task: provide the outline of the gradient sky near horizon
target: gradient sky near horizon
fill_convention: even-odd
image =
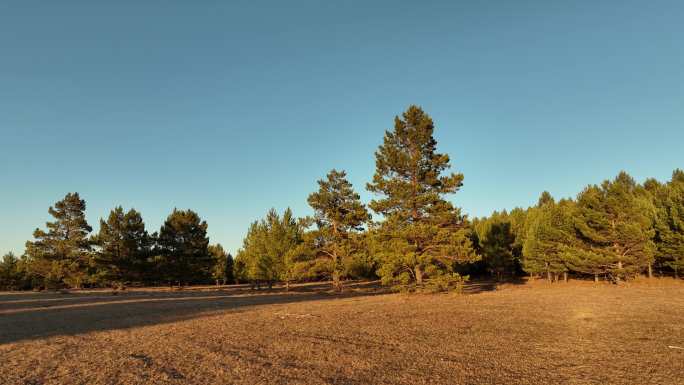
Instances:
[[[156,231],[173,208],[192,208],[208,221],[210,238],[235,253],[250,222],[263,216],[269,208],[292,207],[296,215],[310,215],[306,197],[330,168],[345,169],[366,202],[373,197],[364,190],[374,171],[374,152],[395,117],[411,104],[421,105],[435,120],[438,149],[451,155],[453,169],[465,174],[465,186],[451,199],[471,216],[483,216],[496,209],[531,206],[544,189],[559,197],[575,196],[586,184],[600,182],[625,169],[641,182],[648,176],[667,181],[674,167],[684,168],[684,2],[680,1],[289,1],[0,1],[0,252],[22,253],[34,229],[49,220],[48,207],[72,190],[86,198],[88,220],[97,232],[98,222],[115,204],[141,211],[150,231]]]

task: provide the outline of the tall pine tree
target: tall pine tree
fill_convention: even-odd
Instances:
[[[386,131],[383,143],[376,152],[376,170],[372,183],[367,184],[367,189],[382,196],[369,204],[376,213],[383,215],[385,219],[377,233],[382,244],[382,263],[379,272],[384,282],[405,284],[414,283],[421,287],[424,277],[434,277],[453,274],[454,263],[475,261],[476,256],[471,245],[466,217],[443,196],[455,193],[462,187],[463,175],[458,173],[444,174],[450,167],[449,155],[436,153],[437,143],[433,136],[434,127],[432,119],[419,107],[411,105],[401,117],[396,117],[393,131]]]
[[[208,224],[200,218],[198,214],[191,210],[180,210],[174,209],[160,229],[158,239],[158,265],[162,280],[172,283],[176,282],[180,285],[197,282],[207,282],[210,278],[213,261],[208,249],[209,241],[207,234]]]
[[[151,251],[154,244],[154,237],[149,235],[145,228],[145,224],[139,212],[134,209],[125,212],[120,205],[111,211],[106,221],[101,219],[99,233],[93,237],[93,241],[98,247],[95,257],[99,278],[105,282],[123,284],[127,282],[142,282],[149,279],[150,266],[147,259],[151,257]]]
[[[32,261],[34,272],[43,278],[46,286],[59,286],[65,284],[72,287],[79,288],[88,281],[91,262],[91,244],[89,238],[89,234],[92,230],[85,217],[86,202],[80,198],[79,193],[68,193],[63,200],[56,202],[55,206],[49,208],[48,212],[56,220],[46,223],[47,231],[36,229],[33,235],[35,240],[26,243],[27,254]]]
[[[569,270],[567,258],[575,240],[575,234],[573,218],[574,201],[568,200],[561,200],[558,204],[551,199],[544,199],[544,194],[537,205],[529,210],[527,232],[523,245],[523,269],[530,274],[544,274],[550,282],[555,279],[562,273],[567,281],[567,274]]]
[[[582,245],[575,252],[577,260],[573,267],[577,271],[596,274],[607,274],[614,282],[635,275],[649,268],[653,262],[655,246],[652,240],[654,233],[653,226],[655,211],[653,205],[644,188],[636,184],[632,177],[622,171],[613,181],[603,181],[601,186],[589,186],[578,196],[575,220],[575,227]]]
[[[649,190],[652,194],[656,208],[655,239],[657,249],[656,253],[659,264],[663,267],[671,269],[677,278],[684,269],[684,171],[678,169],[673,172],[670,182],[663,184],[651,181]]]
[[[356,254],[363,245],[359,232],[363,229],[363,225],[370,220],[370,216],[360,200],[360,196],[354,191],[352,185],[347,179],[345,171],[339,171],[332,169],[325,180],[318,180],[319,190],[309,195],[308,202],[315,212],[315,221],[318,229],[312,235],[315,245],[316,257],[329,260],[329,272],[333,282],[334,289],[341,290],[340,276],[344,271],[345,263]]]

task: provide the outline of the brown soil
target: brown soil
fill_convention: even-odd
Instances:
[[[115,295],[104,290],[64,294],[30,293],[0,293],[0,384],[14,384],[684,384],[684,348],[684,324],[684,284],[667,279],[618,286],[580,282],[549,284],[539,282],[498,287],[486,282],[470,286],[466,296],[381,294],[373,286],[359,285],[340,295],[321,293],[319,285],[299,285],[295,291],[249,292],[243,287],[173,291],[165,290],[131,290]]]

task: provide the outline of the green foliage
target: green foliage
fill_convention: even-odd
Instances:
[[[575,242],[575,234],[573,217],[574,213],[574,202],[567,200],[562,200],[557,204],[551,198],[544,201],[528,211],[528,218],[527,232],[523,246],[523,267],[526,272],[535,275],[545,274],[550,281],[553,275],[568,272],[568,265],[575,257],[571,250]]]
[[[671,269],[677,277],[680,272],[684,271],[684,172],[678,169],[673,172],[671,181],[666,184],[662,184],[652,181],[647,188],[652,195],[656,211],[655,228],[656,254],[658,262],[661,266]]]
[[[343,171],[331,170],[307,199],[315,216],[297,219],[288,208],[281,216],[272,208],[264,218],[251,224],[235,260],[218,244],[209,246],[206,223],[194,212],[174,210],[157,233],[149,235],[139,212],[115,207],[106,220],[101,219],[99,232],[90,239],[91,228],[85,218],[86,203],[75,193],[70,193],[48,210],[54,221],[46,223],[46,230],[36,229],[20,260],[9,253],[0,262],[0,288],[10,289],[136,283],[193,283],[246,281],[271,283],[283,281],[332,279],[334,288],[341,288],[341,279],[379,277],[384,284],[411,291],[458,290],[470,274],[513,275],[523,273],[553,277],[562,274],[605,276],[616,282],[656,268],[677,274],[684,270],[684,171],[676,169],[667,184],[650,179],[639,185],[624,171],[613,180],[586,187],[576,198],[557,201],[545,190],[533,207],[500,212],[470,221],[447,197],[461,190],[464,175],[450,172],[450,156],[437,152],[433,121],[420,107],[412,106],[394,120],[394,128],[385,132],[383,142],[375,153],[376,171],[367,189],[377,196],[368,205],[381,219],[375,223]]]
[[[500,213],[495,211],[489,218],[482,219],[474,221],[473,226],[476,234],[477,248],[478,252],[482,257],[482,262],[489,273],[499,278],[506,274],[514,274],[519,264],[519,256],[520,252],[515,240],[519,239],[514,232],[513,221],[513,217],[505,211]],[[524,218],[519,218],[516,216],[515,221],[524,221]],[[515,215],[520,215],[517,211]]]
[[[616,281],[640,273],[653,262],[655,247],[653,241],[654,231],[652,227],[655,215],[655,209],[650,198],[643,187],[637,185],[628,174],[622,172],[612,181],[604,181],[601,186],[589,186],[578,196],[575,214],[575,225],[580,241],[579,245],[569,252],[577,257],[570,264],[573,270],[593,274],[606,274]]]
[[[101,219],[99,233],[92,239],[98,249],[94,261],[97,267],[97,277],[102,282],[108,283],[143,282],[150,279],[151,266],[148,260],[151,256],[151,251],[154,244],[154,236],[150,236],[145,229],[145,224],[139,212],[133,209],[125,213],[121,205],[110,212],[107,222]]]
[[[0,290],[17,290],[23,288],[25,279],[24,273],[22,270],[21,261],[11,252],[4,255],[0,261]]]
[[[451,273],[449,274],[444,274],[438,275],[433,278],[428,280],[425,286],[424,290],[430,293],[447,292],[462,293],[463,285],[468,281],[469,277],[467,276],[462,276],[457,273]]]
[[[88,224],[85,217],[86,202],[80,198],[79,193],[68,193],[63,200],[57,202],[54,207],[50,207],[48,212],[56,220],[46,223],[47,231],[36,229],[33,235],[35,240],[26,243],[26,252],[30,259],[35,273],[42,278],[46,286],[55,287],[66,285],[73,287],[80,287],[88,281],[89,269],[92,265],[91,256],[91,244],[88,236],[92,229]]]
[[[400,119],[396,116],[394,130],[386,131],[383,143],[376,153],[376,171],[372,182],[367,185],[369,191],[379,194],[381,198],[371,202],[369,207],[386,218],[374,231],[375,242],[379,244],[381,266],[378,272],[384,283],[405,285],[414,282],[422,286],[424,276],[433,277],[443,274],[451,274],[456,263],[473,261],[477,259],[471,244],[467,220],[460,210],[444,199],[444,195],[456,193],[462,185],[464,175],[455,173],[442,175],[450,167],[448,155],[436,152],[436,141],[433,136],[434,126],[430,117],[417,106],[410,106]]]
[[[347,181],[345,172],[332,169],[325,180],[318,180],[319,190],[309,195],[308,202],[314,211],[317,229],[311,232],[307,238],[311,243],[312,255],[317,259],[326,259],[330,262],[313,261],[310,266],[318,271],[320,267],[327,267],[335,289],[341,290],[340,277],[345,273],[346,267],[352,264],[352,260],[359,261],[356,257],[363,249],[362,238],[357,235],[363,229],[363,225],[369,221],[370,217],[358,194],[354,192],[352,184]]]
[[[547,191],[543,191],[538,200],[537,207],[536,205],[537,208],[541,208],[549,204],[551,204],[555,203],[555,201],[551,194]]]
[[[238,274],[241,279],[257,282],[264,281],[270,284],[279,281],[290,281],[296,273],[295,269],[296,265],[291,259],[294,250],[302,241],[303,224],[293,216],[292,211],[288,208],[281,217],[274,209],[270,210],[264,219],[252,223],[243,242],[243,246],[236,256],[236,264],[238,268]]]
[[[232,283],[235,279],[233,270],[234,268],[234,261],[232,255],[231,255],[225,251],[221,244],[217,244],[208,246],[208,251],[212,258],[212,264],[213,264],[211,272],[212,277],[217,283],[221,282],[223,284]]]
[[[207,223],[201,220],[198,214],[191,210],[180,210],[174,209],[160,229],[158,239],[157,257],[156,261],[161,280],[171,283],[176,282],[180,284],[186,283],[205,282],[210,279],[213,260],[208,250],[209,240],[207,236]]]

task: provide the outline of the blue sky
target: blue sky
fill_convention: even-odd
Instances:
[[[533,204],[544,188],[557,197],[573,196],[589,183],[597,183],[625,169],[639,180],[651,176],[665,181],[675,167],[684,167],[684,1],[421,1],[230,1],[61,1],[57,2],[1,1],[0,11],[0,250],[21,253],[33,230],[49,219],[47,208],[70,191],[77,191],[88,201],[87,217],[93,226],[116,205],[138,208],[153,232],[174,207],[194,209],[208,221],[211,240],[236,251],[249,223],[271,208],[292,207],[297,215],[309,215],[306,198],[329,168],[345,169],[366,202],[372,196],[364,190],[374,171],[373,153],[395,117],[411,104],[419,104],[434,118],[439,150],[450,154],[454,170],[465,173],[464,189],[451,198],[471,216],[482,216],[493,210]]]

